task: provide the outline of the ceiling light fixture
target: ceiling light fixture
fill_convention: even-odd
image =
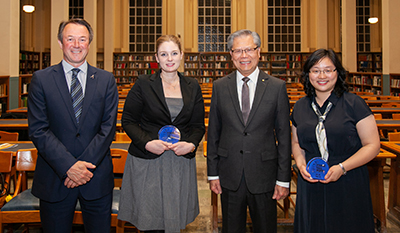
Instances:
[[[378,17],[370,17],[368,20],[369,23],[372,24],[376,24],[378,21]]]
[[[24,5],[23,7],[23,11],[27,13],[33,13],[31,12],[35,11],[35,6],[31,5]]]

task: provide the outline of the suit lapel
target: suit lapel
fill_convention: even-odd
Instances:
[[[185,79],[178,73],[180,79],[180,83],[183,101],[183,106],[180,112],[176,118],[175,117],[175,122],[181,118],[186,111],[186,109],[190,106],[190,102],[196,100],[192,100],[196,97],[194,96],[192,96],[193,90],[192,86],[190,86],[190,81],[185,81],[188,79]]]
[[[77,125],[72,105],[72,101],[71,97],[66,80],[65,75],[61,61],[59,64],[54,67],[53,79],[57,87],[62,98],[62,101],[66,107],[71,118],[76,125]]]
[[[100,78],[96,76],[97,72],[96,71],[93,67],[88,64],[88,68],[86,80],[86,86],[84,98],[83,103],[82,113],[80,119],[80,125],[82,125],[85,120],[87,114],[92,101],[93,101],[94,93],[96,93],[97,85],[99,79]]]
[[[256,86],[255,94],[253,102],[247,123],[249,124],[255,113],[260,104],[266,89],[269,78],[264,72],[260,70]]]
[[[171,119],[170,113],[167,105],[166,102],[161,81],[160,75],[160,71],[156,72],[158,73],[153,74],[150,78],[150,79],[152,82],[151,86],[160,102],[162,103],[163,108],[163,112]]]
[[[237,84],[237,79],[236,75],[237,71],[235,71],[228,75],[227,78],[229,79],[228,86],[228,90],[231,97],[231,99],[233,103],[234,110],[238,116],[243,125],[244,125],[244,122],[242,112],[240,106],[238,95]]]

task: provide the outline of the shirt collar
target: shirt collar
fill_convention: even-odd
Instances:
[[[258,79],[259,73],[260,71],[258,67],[256,67],[256,69],[248,76],[247,76],[252,82],[256,84]],[[238,74],[236,75],[238,83],[240,82],[238,81],[242,81],[242,78],[246,77],[244,76],[237,70],[236,73]]]
[[[62,64],[64,71],[65,74],[71,71],[74,67],[63,59],[62,62]],[[80,70],[80,72],[82,72],[86,74],[88,69],[88,64],[86,60],[85,60],[83,64],[80,66],[76,68],[79,68]]]

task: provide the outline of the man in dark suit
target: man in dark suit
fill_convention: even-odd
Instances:
[[[30,85],[28,100],[28,112],[29,134],[39,153],[33,182],[32,193],[40,199],[40,213],[42,225],[44,232],[71,232],[75,207],[78,199],[81,207],[86,232],[110,232],[113,179],[113,167],[109,148],[115,134],[118,99],[118,94],[114,76],[110,73],[91,66],[85,61],[93,35],[92,27],[83,19],[72,19],[60,24],[58,35],[58,41],[63,53],[63,60],[58,64],[34,73]]]
[[[291,157],[290,128],[289,119],[290,109],[285,82],[263,72],[258,69],[261,41],[258,34],[249,30],[239,30],[228,37],[228,46],[233,62],[237,70],[221,79],[214,82],[213,87],[209,121],[207,149],[207,164],[211,190],[217,194],[221,194],[221,198],[223,222],[222,227],[224,233],[246,232],[247,207],[248,206],[252,220],[254,232],[277,232],[277,220],[276,201],[285,198],[289,192]]]

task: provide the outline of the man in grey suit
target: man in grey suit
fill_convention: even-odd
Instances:
[[[284,198],[288,195],[291,176],[291,158],[290,125],[289,121],[290,107],[285,82],[263,72],[258,69],[261,41],[258,34],[249,30],[239,30],[228,37],[228,46],[234,65],[238,70],[214,82],[213,87],[209,121],[207,149],[207,167],[211,190],[217,194],[221,194],[222,214],[223,219],[222,232],[226,233],[245,232],[246,228],[247,207],[248,205],[252,220],[254,232],[277,232],[277,220],[276,201]]]

